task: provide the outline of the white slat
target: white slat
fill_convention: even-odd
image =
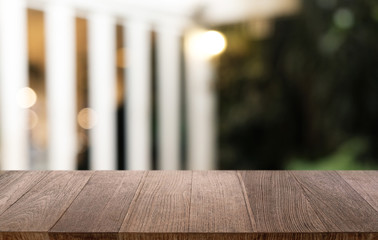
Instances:
[[[215,132],[216,128],[215,113],[215,93],[213,87],[213,77],[214,75],[211,63],[207,57],[197,54],[189,44],[186,39],[185,49],[186,51],[185,57],[186,61],[186,86],[187,100],[188,144],[188,169],[197,170],[207,170],[215,168]]]
[[[127,120],[126,134],[127,140],[127,161],[126,166],[131,170],[147,170],[151,168],[151,134],[150,121],[151,117],[150,100],[151,96],[150,87],[150,77],[151,73],[150,62],[150,25],[140,20],[129,19],[125,24],[125,29],[126,60],[127,64],[125,89],[126,95],[125,100]]]
[[[103,13],[92,13],[89,17],[88,27],[89,33],[89,94],[89,105],[94,110],[95,116],[92,116],[92,120],[96,123],[90,131],[90,147],[91,151],[90,168],[94,170],[112,170],[116,169],[116,138],[115,134],[116,128],[116,100],[115,96],[116,92],[116,85],[115,45],[116,41],[115,36],[115,19]]]
[[[48,154],[49,168],[55,170],[70,170],[76,168],[77,141],[76,122],[76,111],[75,52],[75,18],[73,9],[65,6],[52,3],[48,3],[45,10],[46,44],[47,85],[48,137],[48,146],[49,144]]]
[[[20,89],[27,86],[27,29],[26,8],[24,0],[0,0],[0,80],[1,124],[0,129],[1,137],[0,144],[1,157],[0,168],[6,170],[25,170],[29,168],[28,143],[27,120],[27,110],[21,108],[18,104],[18,94]]]
[[[159,169],[168,170],[178,170],[180,167],[180,88],[180,34],[179,29],[168,24],[164,24],[157,28],[157,47],[158,93],[158,118],[159,156]]]

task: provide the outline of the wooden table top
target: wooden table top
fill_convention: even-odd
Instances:
[[[24,240],[55,239],[117,239],[121,240],[148,239],[278,239],[378,239],[378,171],[5,171],[0,173],[0,240],[20,239]]]

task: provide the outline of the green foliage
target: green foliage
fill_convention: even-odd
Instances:
[[[293,158],[287,163],[286,169],[291,170],[360,170],[377,169],[378,165],[371,162],[364,162],[358,161],[359,157],[368,150],[368,142],[365,140],[356,138],[348,141],[340,146],[335,152],[328,156],[310,161],[309,159],[297,158]]]
[[[218,62],[218,74],[216,86],[219,98],[218,120],[220,169],[273,169],[296,168],[301,165],[298,160],[293,160],[294,156],[301,156],[305,168],[359,168],[376,167],[378,156],[378,16],[378,2],[374,0],[352,1],[331,0],[303,1],[302,3],[302,11],[297,15],[275,19],[271,23],[271,35],[264,37],[256,37],[251,30],[252,24],[225,26],[220,29],[226,34],[229,46]],[[340,152],[344,145],[356,138],[363,138],[366,143],[360,150]]]

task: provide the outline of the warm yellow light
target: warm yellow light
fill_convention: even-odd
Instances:
[[[226,46],[226,40],[224,36],[224,35],[219,32],[215,31],[207,31],[202,35],[203,47],[205,47],[204,50],[208,55],[215,55],[219,54],[225,50]]]
[[[189,51],[193,54],[200,57],[204,57],[208,58],[217,55],[221,53],[225,50],[227,44],[225,36],[221,33],[217,31],[211,30],[209,31],[193,33],[189,38]]]
[[[18,92],[17,98],[18,104],[21,108],[29,108],[33,106],[35,104],[37,100],[37,96],[34,90],[28,87],[23,87],[25,88],[21,88]]]
[[[85,129],[89,129],[93,128],[96,124],[97,120],[97,115],[95,111],[93,109],[89,108],[82,108],[78,114],[77,119],[79,126]]]

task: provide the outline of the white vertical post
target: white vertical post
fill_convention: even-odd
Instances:
[[[22,88],[27,86],[27,30],[26,26],[27,20],[25,0],[0,0],[0,81],[1,123],[0,127],[1,137],[1,160],[0,167],[5,170],[26,170],[29,168],[28,149],[27,114],[26,109],[21,109],[18,105],[18,91]]]
[[[151,114],[150,105],[150,58],[150,29],[148,24],[142,21],[130,19],[125,24],[126,29],[124,38],[126,42],[126,59],[128,66],[126,73],[126,98],[125,98],[127,110],[127,130],[126,139],[127,145],[126,149],[127,153],[127,163],[128,169],[135,170],[146,170],[151,168],[151,148],[150,140],[151,136],[150,125]]]
[[[157,49],[158,83],[158,128],[159,146],[158,151],[159,155],[159,169],[168,170],[176,170],[180,168],[180,100],[180,34],[177,28],[168,24],[162,24],[157,29]]]
[[[213,87],[213,68],[208,57],[192,52],[192,48],[186,39],[186,80],[187,102],[188,106],[187,110],[188,124],[188,168],[195,170],[207,170],[215,168],[215,132],[216,128],[215,113],[215,95]]]
[[[94,111],[97,116],[91,116],[96,119],[96,123],[90,131],[90,144],[91,154],[90,165],[92,170],[112,170],[116,169],[116,138],[115,134],[116,128],[116,100],[115,96],[116,90],[116,77],[115,72],[116,68],[115,61],[115,41],[115,19],[103,13],[92,13],[89,17],[88,27],[89,45],[89,105]]]
[[[49,168],[55,170],[70,170],[76,168],[77,141],[76,128],[76,89],[75,72],[76,68],[75,63],[75,18],[73,9],[62,5],[52,3],[48,4],[45,11],[46,37],[47,92],[48,130],[48,147],[49,145],[48,154]]]

